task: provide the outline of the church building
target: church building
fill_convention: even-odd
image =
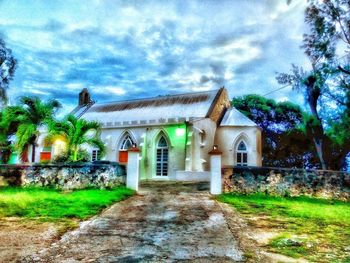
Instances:
[[[102,126],[101,139],[106,143],[106,154],[103,159],[126,165],[128,161],[128,149],[134,145],[140,149],[140,167],[141,179],[199,180],[207,180],[209,176],[209,157],[208,152],[212,150],[215,144],[222,153],[222,166],[229,166],[235,165],[242,166],[261,166],[262,161],[261,130],[255,123],[231,106],[226,88],[201,92],[161,96],[132,100],[95,103],[86,88],[79,95],[79,104],[73,112],[77,117],[100,122]],[[89,148],[93,161],[97,159],[99,155],[97,149]]]

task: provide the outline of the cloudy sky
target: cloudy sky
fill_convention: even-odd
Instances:
[[[9,90],[10,101],[14,102],[20,95],[35,95],[45,98],[57,98],[65,105],[64,112],[73,109],[77,102],[77,95],[84,86],[88,88],[98,102],[215,89],[224,85],[228,90],[231,97],[252,93],[263,95],[279,87],[275,80],[275,72],[289,72],[291,63],[307,66],[307,61],[300,47],[303,34],[306,30],[303,19],[306,0],[295,0],[288,6],[284,0],[180,1],[163,1],[69,0],[27,0],[1,0],[0,5],[0,32],[18,60],[18,67],[15,78]],[[278,100],[290,100],[302,103],[301,96],[287,88],[269,95]]]

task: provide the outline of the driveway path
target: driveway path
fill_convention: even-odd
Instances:
[[[29,258],[25,259],[21,262],[172,262],[176,261],[183,262],[238,262],[243,261],[242,253],[237,246],[237,242],[232,234],[219,204],[211,199],[205,184],[157,182],[149,182],[142,185],[140,193],[122,202],[113,205],[99,216],[82,223],[79,228],[64,235],[61,240],[53,244],[47,249]]]

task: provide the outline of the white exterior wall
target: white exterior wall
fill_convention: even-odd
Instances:
[[[237,127],[224,126],[217,129],[215,140],[215,144],[217,144],[220,151],[222,151],[222,166],[229,166],[236,165],[236,148],[241,139],[246,143],[248,155],[248,166],[261,166],[261,154],[259,149],[260,145],[258,145],[260,141],[258,137],[262,135],[258,127],[251,127],[235,126]]]
[[[168,178],[159,178],[164,179],[174,178],[176,170],[184,170],[185,166],[185,144],[181,145],[174,141],[176,139],[169,135],[165,127],[149,127],[146,132],[145,140],[145,145],[141,146],[142,152],[142,156],[144,160],[141,160],[141,179],[150,179],[155,177],[156,171],[156,145],[158,141],[160,134],[163,133],[167,140],[169,148],[168,158]]]
[[[120,143],[124,136],[126,132],[128,132],[137,145],[139,147],[143,145],[139,145],[143,142],[142,136],[146,131],[146,127],[135,127],[133,128],[103,128],[101,134],[101,138],[104,143],[105,143],[106,147],[106,154],[104,158],[102,159],[117,162],[119,161],[119,151]],[[92,148],[88,149],[92,150]]]
[[[210,165],[210,158],[208,152],[212,150],[214,144],[216,129],[217,131],[216,123],[210,119],[206,118],[193,123],[192,132],[193,130],[192,146],[191,171],[209,171]],[[202,143],[202,141],[200,131],[204,131],[204,139]]]
[[[236,147],[241,138],[245,141],[248,153],[248,166],[261,166],[261,132],[258,127],[240,126],[229,126],[217,127],[215,122],[208,118],[200,120],[195,121],[186,128],[189,135],[185,141],[184,137],[174,135],[174,130],[178,127],[184,128],[185,124],[175,124],[159,126],[125,127],[115,128],[103,128],[101,134],[101,139],[105,142],[106,148],[106,154],[103,159],[115,162],[119,162],[119,146],[126,132],[128,132],[135,142],[140,150],[140,169],[141,179],[150,179],[155,178],[156,170],[156,146],[160,133],[164,133],[169,146],[168,177],[163,177],[163,179],[171,179],[178,180],[186,176],[196,178],[209,177],[205,171],[210,171],[210,157],[208,154],[212,149],[214,144],[218,145],[220,151],[222,151],[222,166],[230,166],[236,164]],[[36,161],[39,161],[41,152],[44,145],[44,140],[45,133],[38,140],[39,145],[36,150]],[[58,146],[54,143],[52,146],[52,158],[57,154]],[[91,153],[92,147],[86,145],[83,147]],[[201,131],[205,133],[204,139],[202,142]]]
[[[170,178],[175,177],[175,172],[178,170],[185,170],[185,145],[176,142],[174,136],[170,136],[167,131],[167,127],[155,126],[148,127],[112,128],[104,128],[101,133],[101,139],[105,142],[107,150],[104,158],[102,159],[117,162],[119,161],[119,144],[127,131],[136,142],[141,151],[141,166],[140,164],[141,179],[149,179],[154,178],[156,169],[156,146],[160,133],[165,134],[169,148],[169,154],[168,177]],[[85,147],[90,151],[93,149],[90,147]]]

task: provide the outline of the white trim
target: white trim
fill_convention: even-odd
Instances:
[[[126,151],[131,147],[134,143],[130,135],[128,134],[126,134],[123,138],[123,139],[119,145],[119,151]],[[131,146],[129,147],[127,147],[128,143]]]
[[[163,134],[168,144],[169,149],[170,147],[174,147],[171,140],[170,139],[170,138],[167,133],[163,128],[161,128],[157,131],[155,131],[154,136],[153,134],[152,138],[154,145],[155,149],[157,147],[157,143],[161,135]]]
[[[235,164],[238,166],[248,166],[249,161],[248,160],[249,157],[247,143],[243,140],[245,139],[239,139],[237,145],[236,143],[234,158],[235,156]],[[239,150],[238,148],[241,143],[243,143],[245,147],[245,150]],[[241,160],[239,163],[238,160],[238,154],[241,154]],[[244,162],[244,154],[246,154],[246,162]]]
[[[170,176],[169,175],[169,144],[167,140],[165,135],[162,133],[160,133],[160,137],[159,135],[157,142],[156,140],[156,164],[155,162],[156,166],[155,177],[161,177],[161,178]],[[165,140],[166,146],[159,146],[160,140],[163,139]],[[158,167],[160,170],[160,175],[158,175]],[[166,154],[166,159],[165,156],[165,152]],[[159,152],[160,154],[160,155],[158,154]],[[166,166],[166,168],[163,167]],[[159,164],[159,168],[158,166]]]
[[[239,142],[242,140],[245,142],[247,149],[248,152],[252,144],[252,142],[248,135],[244,132],[240,132],[242,133],[238,134],[234,140],[231,147],[235,152],[236,150],[236,148]]]
[[[133,142],[137,145],[138,145],[138,141],[137,141],[135,136],[133,132],[131,130],[127,129],[125,130],[124,130],[118,138],[115,143],[115,150],[119,151],[120,150],[120,146],[122,143],[125,137],[128,135],[130,136]]]

